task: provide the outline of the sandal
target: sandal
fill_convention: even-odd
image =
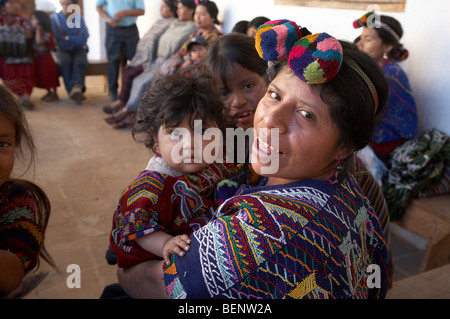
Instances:
[[[130,114],[121,121],[112,127],[114,127],[114,129],[120,129],[129,128],[133,127],[136,123],[136,112],[135,114],[134,112]]]

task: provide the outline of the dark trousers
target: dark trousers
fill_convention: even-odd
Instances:
[[[119,68],[122,61],[130,60],[134,57],[139,39],[139,34],[136,24],[129,27],[118,27],[114,28],[107,24],[105,47],[106,47],[108,60],[108,84],[109,92],[115,101],[117,99],[118,83]]]
[[[80,85],[85,92],[85,81],[86,73],[88,65],[87,54],[87,49],[77,49],[79,50],[67,51],[61,51],[59,50],[55,52],[55,55],[60,68],[60,73],[63,78],[66,90],[69,95],[74,85]]]

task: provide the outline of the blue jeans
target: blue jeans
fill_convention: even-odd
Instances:
[[[114,28],[107,24],[105,45],[108,59],[108,84],[109,92],[115,101],[117,99],[119,67],[122,61],[130,60],[134,57],[139,39],[139,34],[136,24],[128,27],[118,27]]]
[[[60,72],[63,78],[66,90],[69,95],[74,85],[80,85],[84,93],[85,89],[85,78],[88,65],[87,54],[87,49],[78,49],[80,50],[66,51],[61,51],[59,50],[55,52],[55,55],[60,68]]]

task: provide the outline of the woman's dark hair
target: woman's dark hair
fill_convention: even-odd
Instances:
[[[239,33],[231,33],[220,37],[211,44],[209,46],[203,62],[202,70],[204,74],[213,77],[219,75],[224,85],[225,90],[229,91],[228,85],[226,79],[227,75],[232,69],[232,64],[233,62],[238,64],[244,68],[256,73],[263,77],[267,70],[267,62],[262,59],[258,54],[255,47],[255,39],[246,35]]]
[[[38,21],[44,33],[52,33],[52,26],[51,22],[50,17],[46,12],[37,10],[31,13],[31,16],[34,16]]]
[[[195,0],[178,0],[178,2],[181,2],[184,6],[189,8],[191,9],[195,9],[196,7]]]
[[[214,23],[219,25],[220,23],[220,21],[218,19],[218,13],[219,11],[217,5],[212,1],[208,1],[210,2],[198,4],[204,6],[207,10],[211,17],[212,18],[214,19]]]
[[[25,172],[29,170],[34,163],[35,155],[35,146],[30,128],[23,111],[19,103],[12,93],[4,85],[0,85],[0,114],[13,124],[15,128],[15,155],[22,159],[29,157],[29,162]],[[49,219],[51,210],[51,204],[46,194],[38,185],[26,180],[14,178],[10,178],[7,182],[23,185],[30,193],[34,198],[36,202],[36,221],[42,233],[42,242],[39,253],[42,258],[50,265],[54,267],[55,265],[51,257],[47,251],[44,244],[45,234]]]
[[[357,49],[355,45],[349,42],[340,41],[343,48],[344,58],[341,68],[339,72],[334,79],[324,84],[316,85],[311,85],[312,90],[321,97],[322,101],[330,106],[330,113],[340,133],[339,143],[356,151],[365,147],[370,141],[374,132],[375,118],[381,113],[388,96],[388,85],[381,67],[371,58],[366,54]],[[351,60],[358,65],[361,70],[366,74],[375,87],[378,97],[378,106],[376,112],[374,108],[374,100],[368,86],[360,75],[350,66],[347,59]],[[270,74],[272,74],[272,80],[287,64],[287,59],[273,63],[270,67]]]
[[[257,16],[259,17],[256,17],[250,21],[248,27],[250,28],[254,27],[252,28],[258,29],[258,27],[267,22],[271,20],[270,19],[266,17],[262,16]]]
[[[403,46],[395,37],[393,34],[382,27],[380,28],[374,28],[378,35],[381,39],[384,44],[392,45],[393,49],[389,53],[389,57],[398,60],[402,60],[403,55],[407,54],[407,50]],[[397,35],[400,40],[403,35],[403,30],[401,25],[399,21],[392,17],[383,15],[379,16],[381,23],[384,23],[390,27]]]
[[[238,21],[234,26],[232,30],[232,32],[243,33],[243,34],[247,34],[247,32],[249,25],[249,21],[245,20],[240,20],[242,21]]]
[[[164,0],[165,4],[169,7],[172,12],[174,13],[175,17],[177,17],[177,0]]]
[[[160,77],[154,80],[150,88],[143,96],[140,101],[138,111],[137,122],[132,131],[133,138],[137,141],[142,142],[148,149],[153,149],[158,132],[161,126],[169,128],[171,127],[176,128],[186,118],[188,118],[192,129],[194,129],[194,120],[200,119],[204,122],[208,119],[213,120],[224,136],[226,131],[227,123],[223,110],[223,104],[219,97],[211,87],[210,82],[201,76],[196,74],[189,77],[180,73],[176,73],[172,75]],[[136,135],[143,135],[144,139],[138,140]]]

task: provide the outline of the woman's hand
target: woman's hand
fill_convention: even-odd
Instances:
[[[185,251],[189,251],[190,247],[189,245],[191,242],[189,238],[190,237],[184,234],[182,235],[176,236],[171,238],[164,244],[163,249],[163,256],[164,260],[168,265],[170,262],[170,258],[171,254],[176,254],[182,257],[185,255]]]

